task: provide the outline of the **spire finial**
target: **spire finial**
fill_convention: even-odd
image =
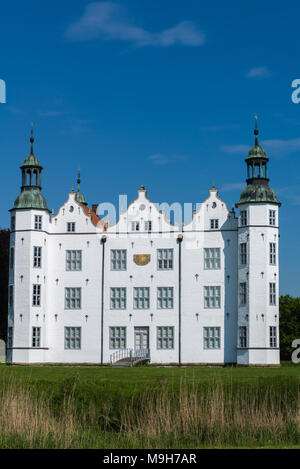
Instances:
[[[80,166],[78,166],[78,170],[77,181],[78,188],[77,189],[78,193],[80,190],[80,185],[81,179],[80,170]]]
[[[32,155],[34,154],[33,151],[34,136],[33,138],[34,131],[34,125],[32,121],[31,123],[31,128],[30,135],[31,133],[30,139],[31,147],[30,154]]]
[[[255,140],[255,146],[258,146],[258,137],[257,137],[259,133],[258,128],[258,116],[259,115],[255,114],[255,126],[254,130]]]

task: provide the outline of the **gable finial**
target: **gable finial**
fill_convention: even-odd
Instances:
[[[258,146],[258,137],[257,137],[259,133],[258,126],[258,117],[257,112],[254,117],[255,117],[255,126],[254,130],[255,140],[255,146]]]

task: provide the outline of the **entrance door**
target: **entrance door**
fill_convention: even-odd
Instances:
[[[149,327],[135,327],[135,356],[139,356],[147,358],[150,354],[149,347]]]

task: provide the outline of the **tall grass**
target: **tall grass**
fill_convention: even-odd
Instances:
[[[48,391],[38,391],[31,383],[20,380],[11,379],[0,383],[0,447],[67,448],[86,448],[95,447],[118,448],[163,448],[230,447],[287,446],[300,444],[300,401],[299,382],[294,382],[291,387],[288,382],[264,382],[251,385],[213,380],[204,384],[196,384],[183,379],[179,387],[164,384],[138,391],[127,397],[115,396],[93,396],[86,400],[84,393],[84,386],[79,388],[78,383],[65,383],[60,394],[56,395]]]

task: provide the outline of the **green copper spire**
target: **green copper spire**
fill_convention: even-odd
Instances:
[[[32,124],[30,140],[30,154],[26,157],[22,166],[20,167],[22,172],[22,181],[21,192],[15,201],[14,206],[12,210],[17,209],[35,209],[48,210],[46,201],[44,197],[41,192],[41,173],[43,168],[40,164],[39,159],[34,155],[33,146],[34,141],[33,132],[33,124]]]
[[[259,132],[258,127],[258,118],[255,114],[255,125],[254,129],[255,141],[254,146],[250,149],[247,157],[245,161],[247,165],[247,187],[241,192],[240,201],[236,204],[237,208],[240,204],[253,203],[272,203],[281,205],[277,199],[275,191],[269,186],[269,180],[267,176],[267,166],[269,159],[266,154],[264,149],[258,144],[258,136]]]
[[[78,202],[83,204],[87,206],[88,205],[83,194],[80,191],[80,184],[81,180],[80,175],[80,167],[78,167],[77,187],[77,191],[75,196],[75,200]]]

